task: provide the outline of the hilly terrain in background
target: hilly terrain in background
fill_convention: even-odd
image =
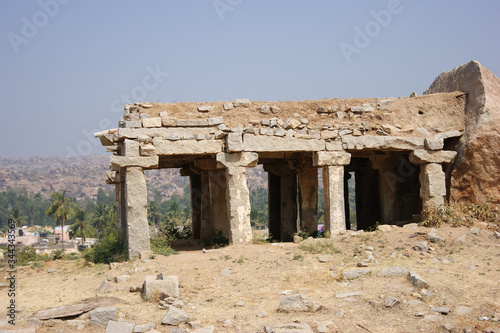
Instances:
[[[25,190],[29,193],[40,193],[48,198],[54,192],[59,192],[65,190],[68,195],[77,199],[87,198],[96,201],[99,188],[102,188],[105,192],[114,191],[114,186],[105,183],[105,173],[109,168],[109,156],[103,155],[90,155],[82,157],[68,158],[51,157],[45,158],[41,157],[21,158],[0,158],[0,192],[8,189]],[[180,176],[178,169],[164,169],[160,170],[146,170],[146,175],[150,200],[154,197],[157,202],[171,199],[174,194],[183,197],[185,188],[189,185],[189,178]],[[267,189],[267,178],[262,167],[248,169],[248,185],[251,190],[261,187]]]

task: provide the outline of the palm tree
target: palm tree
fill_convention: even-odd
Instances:
[[[45,213],[48,217],[53,216],[54,220],[60,224],[61,228],[61,242],[62,248],[64,251],[64,225],[67,220],[71,217],[75,215],[75,208],[76,206],[74,202],[70,201],[70,198],[65,196],[66,189],[62,193],[56,192],[51,195],[52,202],[50,206]]]
[[[22,214],[21,210],[16,206],[15,207],[11,209],[10,214],[13,220],[17,222],[15,223],[19,226],[22,226],[26,221],[26,217]]]
[[[95,230],[91,225],[86,217],[86,213],[82,210],[78,208],[75,215],[76,222],[75,222],[69,227],[70,238],[73,239],[76,237],[80,237],[82,240],[82,244],[86,243],[85,242],[87,237],[93,237],[95,234]]]
[[[148,220],[154,224],[155,226],[159,225],[160,222],[162,218],[162,214],[160,213],[158,204],[154,201],[151,201],[148,206]]]
[[[102,234],[107,225],[107,221],[109,217],[106,207],[102,202],[101,202],[96,205],[95,210],[90,219],[90,222],[95,229],[96,229],[99,234]]]

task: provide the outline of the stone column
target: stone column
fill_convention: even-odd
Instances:
[[[214,221],[212,209],[212,204],[210,190],[209,172],[207,171],[200,172],[201,180],[201,239],[211,238],[214,227]]]
[[[411,163],[421,164],[420,179],[420,194],[422,201],[422,205],[423,209],[434,207],[438,207],[446,202],[446,177],[443,168],[442,163],[452,163],[458,153],[454,151],[438,151],[416,150],[410,154],[409,158]]]
[[[226,173],[224,169],[220,170],[209,170],[210,188],[210,195],[212,207],[213,217],[213,229],[216,231],[221,231],[225,236],[229,238],[230,230],[228,217],[226,213],[228,208],[227,209],[226,192]]]
[[[257,165],[258,157],[257,153],[244,152],[240,153],[218,153],[216,156],[218,166],[222,168],[226,168],[226,190],[227,212],[230,228],[229,239],[230,243],[235,244],[247,243],[252,241],[252,231],[250,221],[250,205],[249,192],[246,180],[246,167],[253,167]]]
[[[281,235],[281,177],[272,173],[268,173],[268,225],[269,233],[271,238],[276,240],[280,239]]]
[[[317,219],[318,201],[318,170],[316,167],[312,168],[301,168],[298,173],[299,201],[299,208],[300,230],[306,229],[309,234],[312,234],[317,231],[318,217]]]
[[[351,154],[344,152],[316,152],[313,157],[313,164],[322,167],[324,188],[324,217],[325,233],[329,233],[332,236],[340,231],[346,231],[344,194],[344,165],[349,165]]]
[[[125,177],[126,213],[126,222],[127,224],[126,231],[128,251],[128,256],[130,259],[138,257],[141,251],[150,250],[149,227],[147,217],[147,191],[145,175],[142,167],[126,167]]]

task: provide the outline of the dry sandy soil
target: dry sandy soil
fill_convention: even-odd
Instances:
[[[360,106],[365,103],[374,103],[375,105],[384,98],[341,99],[337,98],[309,101],[251,101],[249,107],[238,107],[225,111],[223,107],[224,102],[209,102],[197,103],[193,102],[171,103],[152,103],[152,107],[145,109],[140,107],[139,112],[147,113],[149,117],[158,117],[161,111],[167,111],[169,117],[184,119],[200,117],[205,118],[220,116],[224,117],[224,122],[228,127],[249,126],[252,120],[270,119],[274,117],[285,120],[289,118],[308,118],[308,125],[312,128],[320,128],[324,125],[353,126],[360,126],[363,121],[369,122],[373,128],[378,128],[384,124],[393,125],[404,130],[397,135],[403,136],[407,135],[420,136],[412,130],[421,127],[433,132],[453,130],[463,130],[465,125],[465,94],[458,92],[423,95],[412,98],[403,97],[392,98],[393,104],[391,108],[386,110],[377,109],[373,112],[367,112],[355,115],[348,111],[351,106]],[[336,113],[322,114],[317,113],[318,107],[329,108],[333,106],[337,107],[339,111],[347,111],[347,116],[339,120]],[[276,106],[280,109],[274,113],[261,114],[259,110],[263,106]],[[214,106],[214,111],[199,113],[196,108],[200,106]]]
[[[215,325],[215,332],[264,332],[265,325],[295,322],[309,324],[316,333],[317,322],[332,321],[326,332],[443,332],[443,323],[453,326],[453,333],[469,329],[473,332],[500,332],[500,322],[492,320],[500,317],[500,240],[494,236],[494,231],[481,224],[479,235],[474,235],[468,227],[452,228],[447,226],[437,229],[437,234],[446,240],[444,244],[429,243],[431,249],[427,254],[413,249],[414,244],[424,240],[430,229],[422,227],[394,227],[392,231],[337,235],[330,240],[334,246],[333,261],[321,263],[318,258],[322,254],[312,253],[295,243],[254,244],[213,249],[205,253],[199,249],[180,250],[179,254],[167,257],[159,256],[148,262],[127,262],[112,270],[108,265],[85,266],[83,260],[68,260],[48,261],[40,268],[21,267],[18,271],[17,284],[18,327],[28,325],[28,318],[37,310],[76,303],[93,296],[112,296],[118,298],[118,317],[137,324],[155,323],[159,332],[171,332],[172,327],[159,324],[167,311],[157,308],[157,304],[143,300],[139,294],[129,292],[129,287],[141,285],[146,275],[178,275],[180,286],[180,298],[185,304],[183,310],[190,314],[192,321],[199,321],[204,326]],[[322,304],[325,308],[316,312],[286,313],[277,312],[282,294],[286,290],[292,290],[294,294],[301,294]],[[406,276],[383,277],[378,275],[379,271],[392,266],[404,267],[419,274],[429,283],[430,296],[413,287]],[[376,260],[368,264],[371,274],[346,282],[339,277],[343,271],[358,269],[357,263],[366,259],[371,253]],[[39,332],[76,332],[76,327],[60,320],[48,320],[35,330]],[[129,281],[114,283],[115,291],[105,294],[98,294],[97,290],[102,281],[124,274],[130,274]],[[106,328],[93,326],[89,321],[89,312],[76,319],[87,320],[82,332],[104,332]],[[389,308],[383,304],[386,296],[397,298],[401,303]],[[338,298],[337,292],[361,291],[361,296]],[[431,311],[432,307],[448,307],[451,311],[447,316]],[[0,297],[3,312],[8,301],[6,289],[2,289]],[[462,316],[457,313],[460,306],[471,307],[471,312]],[[223,268],[231,268],[232,274],[223,276],[218,272]],[[315,240],[311,248],[320,249],[322,240]],[[456,242],[457,238],[465,235],[465,243]],[[0,271],[0,278],[4,281],[6,269]],[[191,328],[186,324],[181,324],[180,328]],[[263,317],[256,316],[260,312],[266,312]],[[430,316],[418,317],[417,312]],[[244,302],[244,306],[234,306],[239,302]],[[324,253],[333,247],[325,247]]]

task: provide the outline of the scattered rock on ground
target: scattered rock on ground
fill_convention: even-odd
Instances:
[[[317,302],[306,297],[300,294],[295,295],[285,296],[281,297],[280,304],[277,312],[314,312],[319,310],[323,308],[323,306]]]
[[[416,288],[429,288],[429,284],[418,274],[415,272],[409,272],[407,278],[410,283]]]
[[[400,276],[408,274],[408,268],[404,267],[393,266],[385,269],[384,269],[377,274],[380,276],[387,277],[396,276]]]
[[[388,308],[392,307],[399,303],[400,302],[399,300],[395,298],[390,296],[386,296],[384,303],[384,306]]]
[[[223,268],[218,272],[222,275],[228,275],[232,273],[232,272],[231,268]]]
[[[119,321],[110,320],[107,324],[106,328],[105,333],[132,333],[134,328],[134,325],[130,323]]]
[[[364,268],[366,269],[360,269],[347,271],[343,271],[342,273],[342,277],[345,279],[355,279],[365,275],[371,274],[371,269],[370,269]]]
[[[162,320],[161,323],[165,325],[171,325],[176,326],[180,324],[181,323],[185,323],[189,321],[190,317],[186,312],[171,305],[167,313]]]
[[[281,323],[283,324],[278,324],[274,326],[265,331],[267,332],[272,333],[313,333],[313,331],[310,326],[306,323]]]
[[[318,261],[323,263],[326,262],[332,262],[334,261],[334,257],[330,254],[325,254],[318,257]]]
[[[362,296],[363,294],[363,293],[359,291],[356,291],[352,292],[342,292],[336,293],[336,298],[344,298],[358,296]]]
[[[108,322],[108,321],[113,320],[117,317],[116,316],[118,308],[116,307],[100,307],[102,308],[97,308],[91,311],[90,314],[90,319],[92,324],[99,326],[106,326]]]

